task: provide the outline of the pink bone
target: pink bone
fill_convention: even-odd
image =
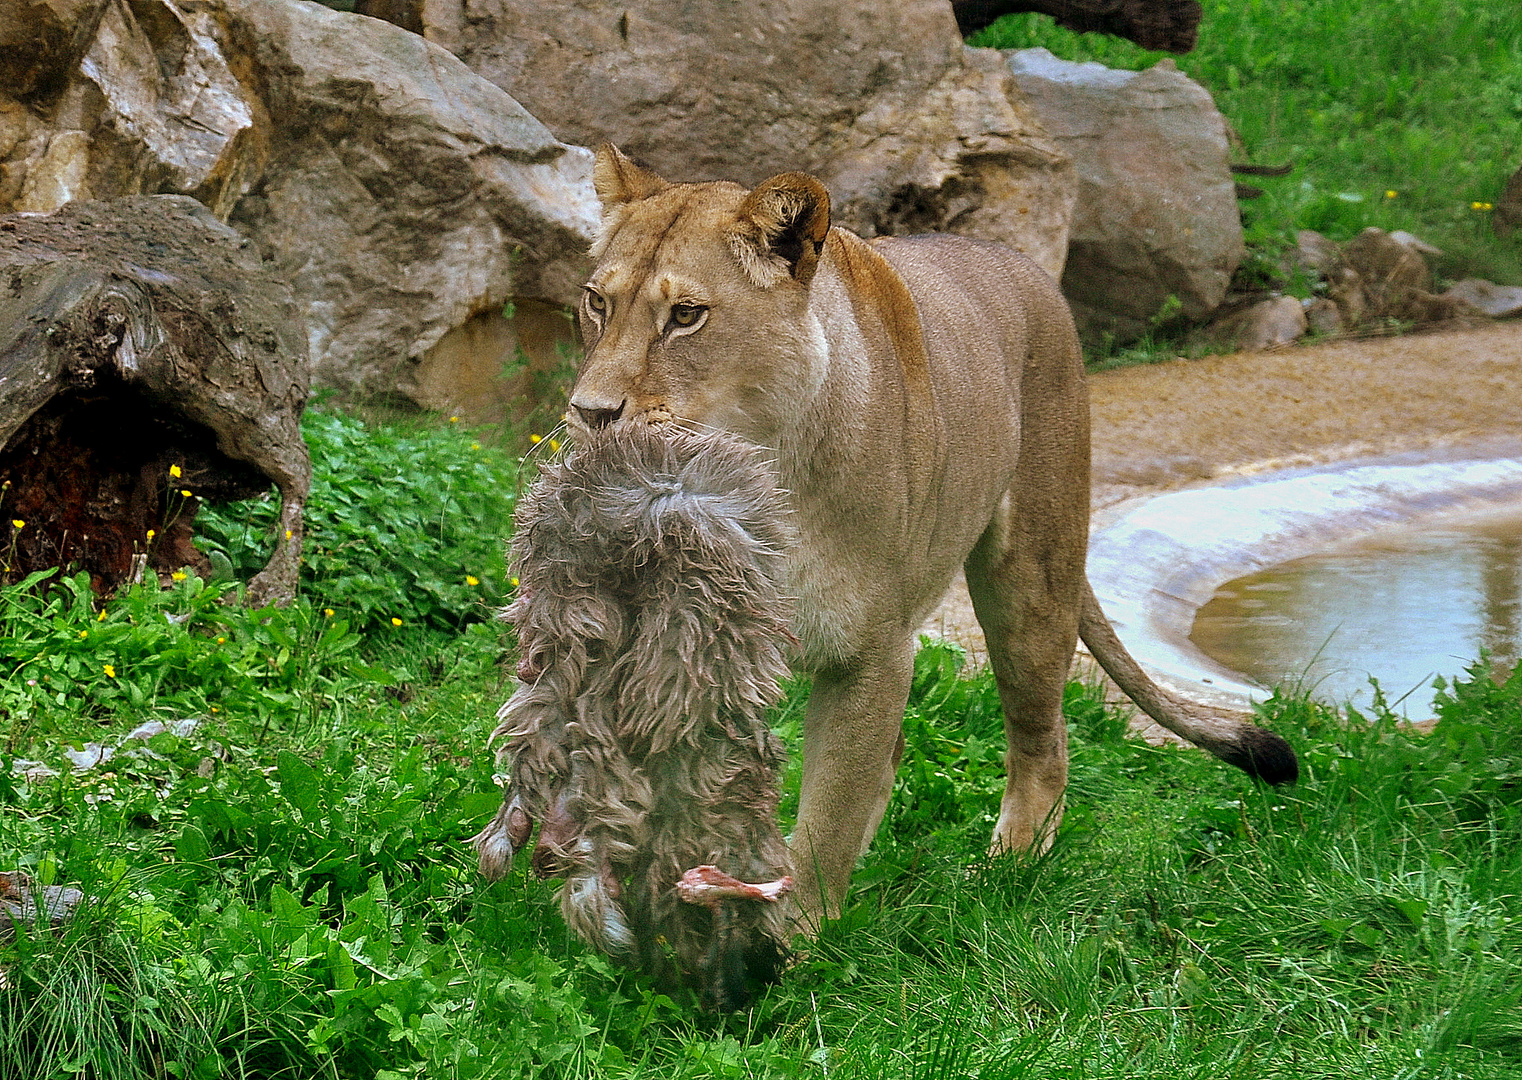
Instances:
[[[770,882],[752,884],[741,881],[725,873],[712,865],[701,865],[685,872],[675,887],[682,901],[715,908],[725,900],[736,899],[776,902],[792,890],[793,880],[789,875]]]

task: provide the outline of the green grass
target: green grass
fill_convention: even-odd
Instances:
[[[1508,177],[1522,165],[1522,7],[1481,0],[1206,0],[1197,48],[1175,62],[1206,88],[1242,139],[1237,161],[1265,164],[1294,163],[1294,172],[1282,178],[1245,178],[1266,191],[1263,198],[1241,202],[1248,244],[1270,258],[1305,227],[1345,241],[1366,226],[1408,230],[1446,252],[1434,265],[1441,278],[1483,277],[1501,283],[1522,284],[1522,238],[1498,239],[1490,231],[1487,205],[1496,203]],[[1165,57],[1119,39],[1063,31],[1042,15],[1007,16],[969,40],[974,44],[1002,48],[1046,47],[1063,59],[1099,61],[1113,67],[1143,70]]]
[[[946,646],[922,649],[906,726],[908,746],[892,808],[840,921],[803,949],[785,979],[748,1013],[715,1017],[588,952],[559,921],[553,887],[524,873],[490,887],[477,878],[465,842],[499,801],[483,742],[508,687],[502,627],[476,617],[391,628],[324,613],[344,580],[313,576],[296,604],[252,613],[225,602],[236,586],[187,580],[170,589],[136,588],[97,612],[78,581],[39,596],[18,586],[0,592],[0,867],[79,887],[95,900],[59,934],[33,933],[0,947],[0,1077],[394,1077],[1281,1078],[1503,1078],[1522,1070],[1522,677],[1501,688],[1478,675],[1446,689],[1435,735],[1415,736],[1384,715],[1348,722],[1300,699],[1271,701],[1265,720],[1301,749],[1305,778],[1291,791],[1267,790],[1194,751],[1156,749],[1124,737],[1124,723],[1088,688],[1068,688],[1073,764],[1068,813],[1049,856],[989,862],[982,854],[997,810],[1002,739],[996,692],[988,675],[964,676]],[[317,462],[330,488],[366,487],[404,447],[420,463],[469,456],[511,485],[517,463],[448,429],[385,433],[374,444],[352,432],[342,469]],[[187,735],[162,734],[85,774],[69,771],[63,750],[91,740],[113,743],[142,720],[188,718],[201,724]],[[420,557],[439,575],[460,558],[454,521]],[[793,686],[776,716],[777,729],[796,747],[806,686]],[[366,569],[401,592],[418,568],[376,555]],[[783,816],[794,812],[796,768]]]

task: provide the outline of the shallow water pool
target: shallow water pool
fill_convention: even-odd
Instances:
[[[1517,661],[1522,630],[1522,508],[1407,528],[1395,528],[1226,583],[1196,614],[1190,639],[1206,655],[1268,687],[1306,687],[1320,700],[1366,708],[1372,700],[1371,676],[1377,680],[1387,699],[1412,719],[1430,716],[1433,678],[1458,675],[1483,652],[1507,666]]]

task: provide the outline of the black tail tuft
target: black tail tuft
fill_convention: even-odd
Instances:
[[[1263,728],[1251,727],[1245,731],[1239,744],[1229,750],[1217,752],[1217,756],[1254,777],[1273,785],[1293,783],[1299,779],[1298,757],[1287,741],[1278,735]]]

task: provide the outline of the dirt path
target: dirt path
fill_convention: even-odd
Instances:
[[[1497,440],[1522,442],[1522,324],[1502,324],[1486,329],[1353,341],[1130,368],[1093,375],[1090,380],[1095,507],[1103,507],[1127,496],[1242,473],[1416,449]]]
[[[1093,437],[1093,504],[1096,511],[1135,496],[1271,469],[1436,447],[1493,444],[1497,454],[1522,451],[1522,323],[1505,323],[1483,329],[1331,343],[1276,351],[1184,360],[1101,373],[1089,378]],[[965,590],[960,581],[925,629],[962,643],[978,661],[986,654]]]

